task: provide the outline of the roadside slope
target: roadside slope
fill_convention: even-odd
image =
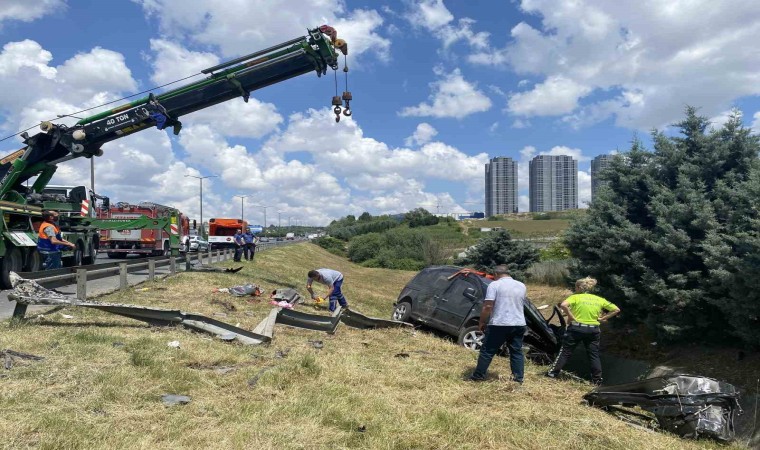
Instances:
[[[6,448],[40,447],[45,448],[410,448],[578,448],[589,449],[632,448],[678,449],[719,447],[711,442],[690,442],[662,434],[633,429],[603,412],[579,404],[589,385],[543,379],[540,366],[528,365],[525,389],[513,392],[507,360],[499,357],[492,366],[496,381],[472,385],[461,380],[474,366],[476,355],[428,333],[405,330],[360,331],[341,326],[335,335],[277,326],[271,347],[246,347],[222,342],[177,328],[152,328],[135,321],[95,311],[68,308],[69,320],[58,313],[21,325],[3,324],[2,347],[44,356],[44,361],[17,365],[5,373],[0,401],[0,427]],[[346,275],[344,291],[353,309],[387,318],[394,298],[414,273],[359,267],[308,243],[268,250],[237,275],[184,273],[171,279],[109,296],[101,300],[198,311],[251,329],[270,309],[264,300],[254,303],[210,292],[212,288],[251,282],[264,286],[266,293],[277,287],[294,287],[304,293],[305,275],[310,268],[332,267]],[[165,407],[161,402],[162,393],[190,395],[194,400],[186,406]],[[227,300],[236,307],[232,312],[210,301]],[[180,349],[167,347],[168,341],[181,341]],[[309,341],[322,340],[324,348],[316,349]]]

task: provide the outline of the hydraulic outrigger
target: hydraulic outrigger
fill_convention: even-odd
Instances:
[[[277,45],[203,70],[207,78],[160,94],[150,93],[145,97],[82,119],[72,126],[44,121],[40,124],[41,133],[30,136],[25,132],[20,134],[23,139],[24,147],[0,159],[0,206],[5,205],[13,212],[13,218],[5,214],[0,222],[0,277],[8,285],[8,273],[33,267],[32,260],[36,254],[34,241],[11,239],[10,234],[36,240],[36,234],[32,224],[32,216],[39,217],[44,204],[36,199],[51,179],[60,163],[81,157],[90,158],[103,155],[103,144],[153,126],[161,130],[171,127],[175,135],[181,133],[181,116],[239,97],[247,102],[252,91],[313,71],[320,77],[330,68],[338,71],[338,54],[348,55],[347,45],[332,27],[324,26],[308,30],[308,36],[295,38]],[[334,96],[332,104],[338,120],[341,109],[340,100],[345,101],[343,115],[350,116],[351,92],[345,91],[342,97]],[[113,229],[107,222],[89,218],[82,218],[81,228]],[[119,224],[117,229],[137,228],[133,225]],[[172,240],[172,253],[176,254],[179,245]],[[25,186],[26,181],[36,177],[31,187]],[[344,73],[349,70],[344,64]]]

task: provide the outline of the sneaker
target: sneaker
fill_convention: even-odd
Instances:
[[[484,382],[487,380],[484,378],[480,378],[472,376],[469,377],[464,380],[470,382]]]
[[[549,378],[556,379],[558,378],[558,374],[552,373],[553,372],[548,372],[544,374],[546,375],[545,376]]]

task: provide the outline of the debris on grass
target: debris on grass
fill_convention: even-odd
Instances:
[[[190,396],[169,394],[164,394],[162,397],[162,402],[167,406],[184,405],[190,403],[192,399]]]
[[[15,350],[6,349],[1,351],[0,350],[0,355],[4,360],[4,368],[8,370],[12,369],[16,359],[38,361],[44,360],[44,357],[34,355],[26,353],[14,351]]]
[[[230,311],[234,311],[238,308],[235,305],[230,302],[226,300],[214,299],[212,299],[211,302],[212,305],[217,305],[222,306],[225,310]]]
[[[167,346],[173,348],[180,348],[180,342],[178,341],[172,341],[168,343]]]

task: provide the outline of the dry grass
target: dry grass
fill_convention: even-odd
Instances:
[[[428,333],[405,330],[360,331],[341,326],[335,336],[278,326],[270,347],[245,347],[216,340],[178,328],[150,328],[138,322],[95,311],[70,308],[64,312],[75,317],[67,320],[58,313],[23,325],[4,325],[1,347],[46,356],[45,361],[18,365],[4,372],[0,420],[3,448],[434,448],[438,449],[485,448],[671,449],[719,447],[711,442],[690,442],[666,435],[635,430],[601,411],[580,405],[581,397],[590,386],[575,382],[559,382],[542,378],[543,367],[528,365],[525,388],[517,392],[508,380],[508,361],[499,357],[492,366],[495,381],[473,385],[461,380],[474,366],[476,355]],[[234,299],[235,312],[209,302],[214,298],[228,298],[223,294],[211,294],[211,289],[251,281],[270,289],[292,285],[302,291],[307,269],[326,266],[341,270],[346,276],[345,293],[353,308],[371,315],[387,317],[396,295],[414,273],[358,267],[309,243],[268,250],[237,275],[191,273],[102,299],[108,301],[171,307],[210,314],[225,312],[224,320],[250,328],[263,318],[270,306]],[[564,294],[560,289],[531,286],[531,295],[537,303],[556,303]],[[160,402],[163,393],[192,395],[192,402],[185,406],[166,407]],[[324,340],[324,349],[314,349],[307,341]],[[167,347],[168,341],[181,341],[181,349]],[[275,358],[277,351],[289,350],[287,358]],[[216,370],[225,366],[235,369],[225,375]],[[258,383],[249,387],[249,380],[259,375]],[[393,357],[402,351],[411,355],[406,358]]]
[[[499,227],[506,229],[515,237],[539,237],[556,236],[562,234],[570,225],[573,221],[566,219],[553,219],[549,220],[514,220],[492,221],[461,221],[462,227],[478,229],[482,227],[492,228]]]

